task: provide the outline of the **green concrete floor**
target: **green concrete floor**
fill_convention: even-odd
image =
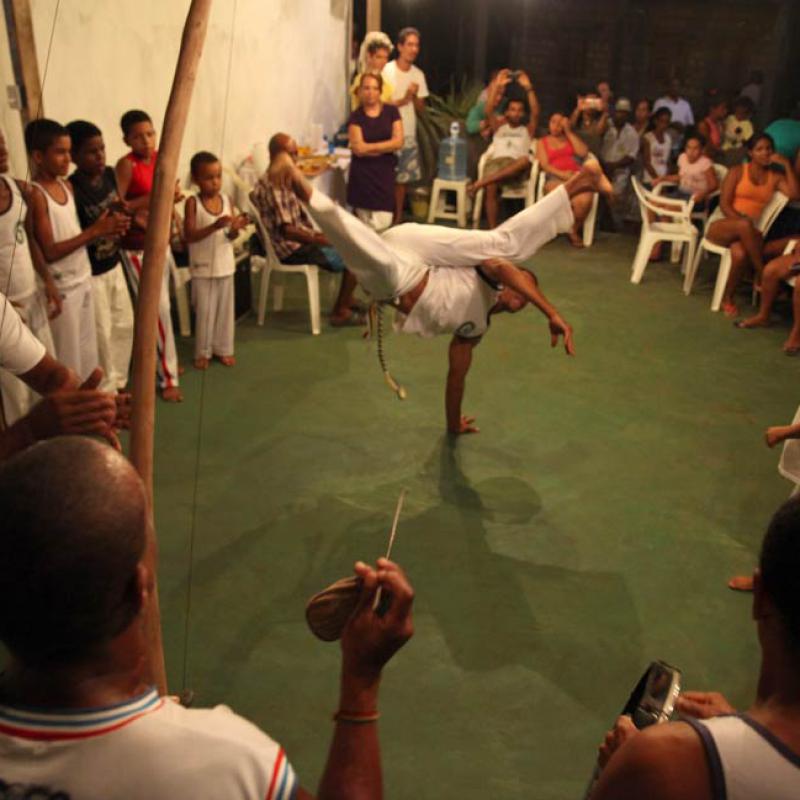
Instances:
[[[747,597],[725,589],[728,575],[751,569],[766,521],[792,487],[775,473],[778,455],[762,445],[766,425],[790,421],[797,405],[798,362],[782,356],[785,322],[768,331],[736,331],[723,316],[710,313],[710,261],[691,297],[682,295],[677,268],[664,263],[650,266],[640,287],[627,281],[636,239],[605,234],[588,251],[575,252],[562,240],[547,247],[533,263],[545,290],[575,329],[577,358],[551,351],[545,324],[535,313],[495,319],[469,375],[465,410],[477,415],[482,432],[451,446],[443,436],[443,392],[447,342],[392,336],[388,343],[390,365],[410,393],[406,403],[396,400],[382,382],[372,347],[352,328],[309,336],[302,285],[292,286],[287,309],[260,329],[250,317],[237,326],[237,367],[214,366],[205,376],[188,369],[183,406],[158,406],[155,510],[161,549],[160,583],[168,669],[172,687],[191,686],[201,706],[223,702],[255,721],[284,745],[304,785],[314,789],[324,763],[336,701],[338,646],[315,641],[304,623],[304,603],[312,593],[350,572],[352,561],[381,555],[400,487],[410,489],[394,553],[417,587],[415,637],[390,666],[384,678],[381,731],[388,798],[572,798],[580,796],[593,765],[595,747],[647,662],[660,657],[684,669],[686,687],[720,689],[741,705],[752,697],[758,657]]]

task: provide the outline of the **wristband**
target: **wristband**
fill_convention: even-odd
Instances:
[[[381,717],[377,710],[370,712],[351,712],[343,710],[338,710],[333,716],[334,722],[341,722],[351,724],[366,724],[375,722]]]

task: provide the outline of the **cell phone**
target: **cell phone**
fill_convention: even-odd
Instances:
[[[602,108],[602,98],[588,98],[585,100],[585,104],[588,109],[599,110]]]
[[[643,674],[622,710],[622,715],[630,716],[637,728],[642,729],[651,725],[668,721],[674,710],[675,704],[680,693],[681,671],[662,661],[654,661]]]
[[[668,721],[671,716],[680,693],[681,683],[681,671],[660,660],[651,663],[640,678],[624,706],[621,715],[630,717],[638,730]],[[584,796],[584,800],[589,800],[602,770],[597,763]]]
[[[510,78],[515,81],[519,78],[521,74],[521,70],[514,70],[510,72]]]

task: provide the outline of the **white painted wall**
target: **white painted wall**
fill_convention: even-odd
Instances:
[[[180,174],[185,173],[191,154],[203,148],[221,155],[226,163],[235,162],[277,130],[284,130],[301,139],[311,123],[319,122],[329,134],[345,120],[345,92],[346,0],[215,0],[182,150]],[[151,115],[158,131],[163,119],[189,0],[62,0],[52,29],[57,0],[31,0],[38,60],[43,78],[45,115],[64,123],[80,118],[95,122],[104,133],[110,164],[126,151],[119,127],[119,116],[129,108],[142,108]],[[0,121],[8,133],[13,167],[17,174],[25,174],[18,112],[9,109],[3,94]],[[13,82],[4,21],[0,20],[4,45],[0,49],[0,72],[4,86]],[[229,55],[232,59],[229,97],[226,112],[225,101]],[[49,37],[54,29],[46,76]]]

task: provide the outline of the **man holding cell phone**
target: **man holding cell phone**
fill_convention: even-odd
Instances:
[[[785,502],[773,516],[762,544],[759,567],[754,574],[754,600],[752,609],[761,648],[761,668],[755,701],[746,713],[737,713],[723,695],[715,692],[685,692],[676,703],[683,720],[638,730],[629,716],[620,717],[600,748],[600,764],[604,768],[591,795],[592,800],[615,800],[619,798],[646,798],[650,800],[742,800],[756,798],[779,800],[800,797],[800,599],[796,577],[800,572],[800,497]]]

